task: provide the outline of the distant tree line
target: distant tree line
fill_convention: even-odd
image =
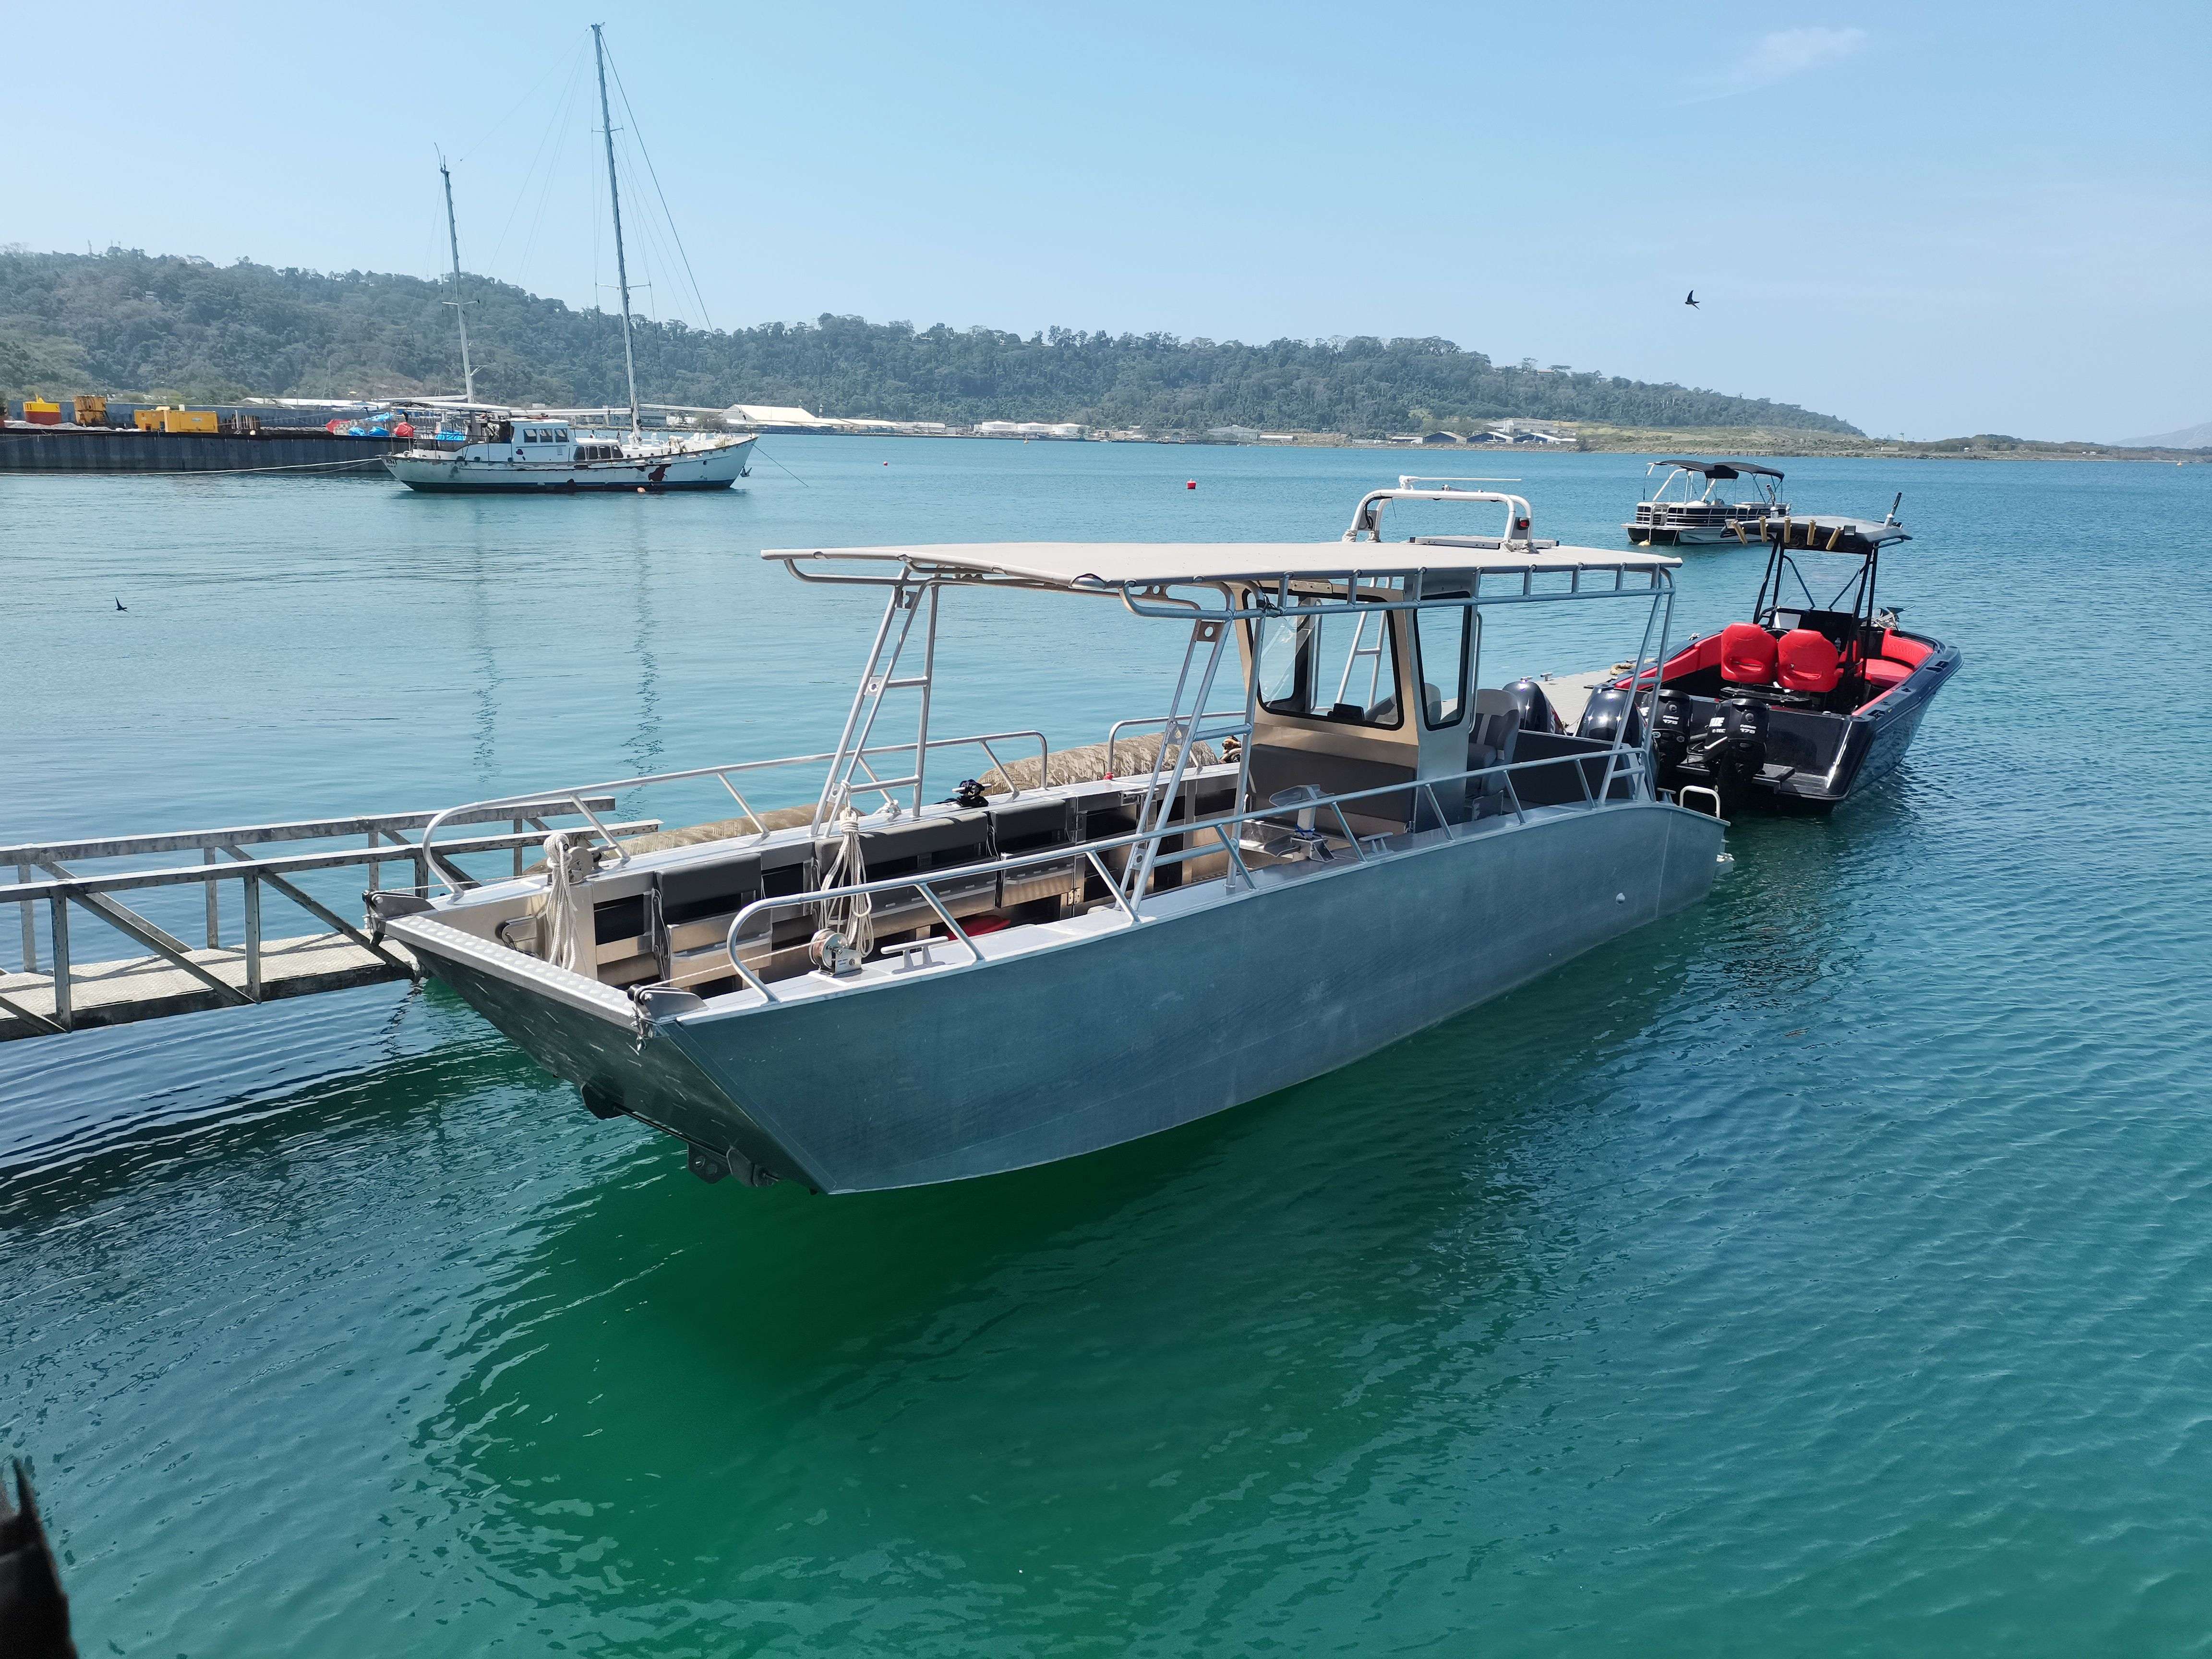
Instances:
[[[641,398],[675,404],[798,404],[820,414],[969,423],[987,419],[1066,421],[1176,434],[1227,425],[1370,434],[1471,425],[1506,416],[1589,420],[1626,427],[1786,427],[1856,434],[1846,422],[1789,404],[1603,375],[1501,365],[1443,338],[1279,340],[1261,344],[1055,328],[1031,335],[823,315],[812,323],[774,323],[727,331],[647,320],[634,333]],[[449,286],[408,276],[320,272],[112,250],[100,255],[34,252],[17,246],[0,251],[0,390],[137,392],[214,401],[248,395],[397,397],[459,391],[459,372]],[[471,276],[464,279],[479,398],[520,404],[602,404],[623,397],[620,326],[612,316]]]

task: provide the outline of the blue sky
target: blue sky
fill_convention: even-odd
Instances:
[[[436,9],[21,8],[9,13],[11,167],[0,190],[0,239],[42,248],[122,246],[326,268],[436,272],[446,258],[433,144],[453,156],[465,265],[580,304],[611,277],[578,48],[602,18],[701,293],[644,237],[658,309],[725,325],[835,313],[1027,330],[1051,325],[1232,337],[1440,334],[1491,354],[1799,401],[1880,433],[2118,438],[2212,420],[2212,5],[1413,6],[1263,5],[692,7],[623,12],[536,1]]]

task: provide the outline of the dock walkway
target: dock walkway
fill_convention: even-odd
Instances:
[[[99,840],[0,846],[0,863],[16,866],[17,883],[0,885],[0,902],[20,912],[20,966],[0,973],[0,1041],[57,1035],[223,1006],[243,1006],[415,976],[416,963],[401,946],[376,940],[342,912],[354,907],[335,891],[331,872],[362,870],[368,891],[395,890],[383,878],[395,866],[410,876],[396,890],[427,892],[434,874],[460,888],[481,884],[486,855],[501,855],[501,875],[518,874],[562,818],[587,818],[610,834],[647,835],[659,830],[659,820],[605,825],[598,815],[613,811],[612,796],[552,798],[444,817],[447,825],[510,823],[507,831],[424,843],[418,837],[438,813],[399,813]],[[118,896],[198,886],[204,890],[204,945],[194,946]],[[138,954],[83,961],[71,933],[88,921],[138,947]],[[315,933],[266,937],[262,921],[264,898],[291,904],[322,927]],[[235,882],[241,923],[236,945],[225,945],[221,889]],[[83,866],[164,859],[154,868],[87,870]],[[251,853],[283,842],[312,850]],[[176,863],[173,855],[194,851],[200,863]]]
[[[263,941],[258,952],[257,986],[245,947],[189,950],[185,957],[199,974],[159,956],[105,961],[73,968],[69,992],[70,1030],[80,1030],[325,992],[412,977],[416,969],[411,957],[395,943],[375,948],[357,944],[343,933],[328,933]],[[0,1041],[63,1032],[52,973],[0,973]],[[228,988],[228,994],[207,982],[209,976]]]

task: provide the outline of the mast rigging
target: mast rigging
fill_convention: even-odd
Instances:
[[[461,274],[450,171],[441,151],[440,169],[443,179],[451,248],[453,298],[447,302],[456,309],[465,379],[465,402],[474,404],[473,374],[465,326],[464,303],[460,296]]]
[[[607,90],[605,61],[601,23],[592,24],[602,112],[617,270],[631,431],[635,438],[641,429],[631,334],[631,308],[622,230],[618,185]]]

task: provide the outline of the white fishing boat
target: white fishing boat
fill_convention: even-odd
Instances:
[[[1779,471],[1744,462],[1715,462],[1679,458],[1654,461],[1647,468],[1647,477],[1662,466],[1668,469],[1657,487],[1636,506],[1633,519],[1623,526],[1633,544],[1640,546],[1698,545],[1757,538],[1760,520],[1788,515],[1790,508],[1778,495],[1784,475]],[[1723,486],[1749,479],[1749,495],[1732,500]]]
[[[372,896],[372,923],[608,1117],[626,1114],[685,1141],[695,1174],[844,1193],[959,1180],[1068,1158],[1180,1125],[1334,1069],[1704,898],[1721,863],[1723,825],[1659,793],[1650,752],[1614,720],[1598,736],[1567,734],[1529,685],[1482,688],[1484,618],[1606,605],[1625,612],[1630,683],[1664,661],[1675,558],[1535,541],[1526,499],[1486,491],[1402,487],[1370,493],[1340,540],[1212,544],[1029,543],[785,549],[765,553],[806,581],[878,586],[887,601],[835,750],[532,793],[524,805],[634,791],[720,781],[741,812],[730,821],[626,842],[600,824],[552,840],[542,871],[477,880],[436,849],[442,823],[510,803],[454,807],[422,833],[430,888]],[[942,603],[981,589],[1115,602],[1188,637],[1166,715],[1117,722],[1099,749],[1051,754],[1036,730],[939,738],[929,725]],[[1401,501],[1504,506],[1503,532],[1380,540],[1384,510]],[[814,773],[811,805],[762,815],[744,798],[794,768]],[[994,764],[940,800],[948,750]],[[888,735],[894,699],[912,704],[912,737]],[[997,592],[981,607],[1000,631],[1015,616]]]
[[[412,489],[433,493],[572,493],[726,489],[748,474],[755,435],[735,437],[646,431],[641,425],[632,337],[631,292],[627,273],[601,25],[592,27],[606,153],[629,401],[627,433],[580,433],[563,419],[476,407],[472,366],[470,359],[450,173],[442,162],[455,298],[466,402],[474,410],[462,445],[418,447],[384,458],[392,476]]]

